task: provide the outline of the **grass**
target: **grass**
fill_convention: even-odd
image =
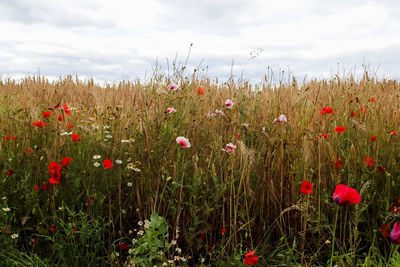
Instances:
[[[124,81],[118,84],[98,86],[92,80],[82,81],[71,76],[51,82],[42,77],[28,77],[20,81],[4,80],[0,82],[0,116],[3,137],[15,136],[0,142],[0,207],[11,211],[0,210],[0,260],[11,266],[92,265],[120,265],[159,266],[178,256],[174,264],[194,266],[243,265],[246,253],[253,250],[260,257],[256,265],[281,266],[293,265],[314,266],[336,265],[341,266],[399,265],[398,246],[381,234],[381,226],[398,221],[398,213],[392,212],[399,190],[400,136],[391,134],[400,130],[399,82],[392,80],[377,80],[366,73],[360,81],[350,77],[308,82],[300,86],[296,82],[255,87],[245,82],[216,83],[206,78],[184,77],[178,73],[169,79],[162,75],[156,75],[146,83]],[[338,207],[332,199],[336,184],[346,184],[362,194],[361,203],[345,207]],[[53,161],[60,163],[64,157],[71,157],[71,165],[61,170],[60,184],[53,184],[45,190],[50,177],[48,166]],[[304,196],[300,191],[303,179],[313,184],[313,193]],[[174,141],[179,135],[189,139],[191,148],[183,148]],[[221,150],[230,142],[238,147],[231,155]],[[286,114],[287,123],[272,122],[281,114]],[[103,159],[110,159],[114,166],[108,169],[103,168]],[[180,86],[175,92],[166,88],[171,81]],[[333,114],[320,114],[323,107],[333,107]],[[149,227],[139,226],[137,222],[152,218]],[[72,141],[70,131],[81,136],[81,141]],[[223,106],[227,98],[234,102],[232,109]],[[209,117],[205,115],[220,109],[224,114]],[[36,121],[46,122],[46,127],[40,128],[32,125]],[[372,168],[366,164],[365,157],[374,158]],[[66,103],[71,111],[69,115],[60,107]],[[41,114],[50,108],[51,116],[45,119]],[[347,127],[344,133],[334,131],[337,126]],[[168,107],[176,108],[176,113],[166,113]],[[204,95],[198,94],[199,85],[204,91]],[[13,233],[18,233],[18,239],[10,238]],[[343,164],[339,169],[335,164],[339,160]],[[141,241],[141,231],[148,242]],[[374,142],[371,135],[378,137]]]

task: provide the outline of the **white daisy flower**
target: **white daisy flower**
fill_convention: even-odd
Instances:
[[[93,165],[96,167],[99,167],[101,164],[99,162],[95,162]]]
[[[94,154],[93,159],[100,159],[101,157],[101,155],[95,155]]]

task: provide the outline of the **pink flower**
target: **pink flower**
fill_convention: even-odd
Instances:
[[[226,148],[224,149],[221,150],[229,154],[232,154],[237,147],[231,143],[227,143],[229,144],[226,144]]]
[[[176,111],[174,108],[170,107],[168,107],[167,110],[168,113],[175,113]]]
[[[218,115],[222,115],[223,113],[223,111],[221,110],[215,110],[215,114]],[[232,104],[233,106],[233,103]]]
[[[287,122],[287,119],[285,115],[283,114],[282,114],[277,118],[279,119],[274,119],[273,123],[277,122],[279,123],[283,123]]]
[[[400,223],[394,223],[393,229],[392,230],[389,235],[389,239],[390,238],[392,242],[396,242],[396,243],[400,241],[399,238],[400,240]]]
[[[184,148],[190,148],[190,143],[188,139],[184,137],[180,136],[176,138],[177,143],[180,145]]]
[[[176,85],[176,84],[171,82],[167,87],[169,89],[173,91],[174,91],[178,89],[178,85]]]
[[[225,102],[225,106],[230,109],[233,107],[233,102],[229,99],[228,98]]]
[[[346,206],[354,204],[361,202],[361,197],[357,190],[342,184],[338,184],[340,185],[337,185],[335,191],[333,195],[333,199],[335,203],[341,206]]]

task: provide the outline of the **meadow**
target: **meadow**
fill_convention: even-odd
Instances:
[[[71,75],[52,82],[42,77],[27,77],[18,81],[4,78],[0,83],[0,116],[2,137],[0,143],[0,261],[2,266],[327,266],[399,266],[400,215],[400,168],[400,83],[394,80],[378,80],[367,73],[360,79],[336,76],[325,80],[312,80],[301,85],[296,81],[258,86],[232,80],[222,84],[205,78],[155,75],[145,83],[124,81],[113,85],[97,85],[90,79],[83,81]]]

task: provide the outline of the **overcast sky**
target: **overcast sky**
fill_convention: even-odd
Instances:
[[[400,1],[394,0],[369,1],[363,0],[282,0],[278,1],[244,0],[148,0],[144,1],[106,0],[0,0],[0,78],[40,74],[50,77],[78,74],[81,78],[92,77],[99,81],[114,81],[150,77],[157,62],[167,73],[167,58],[170,66],[178,52],[177,61],[184,63],[191,43],[193,44],[188,63],[189,70],[195,68],[201,63],[200,69],[207,69],[207,76],[212,79],[218,77],[224,82],[232,73],[236,79],[243,73],[243,77],[254,82],[261,82],[269,68],[273,70],[275,78],[279,78],[279,71],[290,72],[298,78],[310,77],[319,78],[328,77],[338,72],[343,76],[343,71],[360,73],[366,64],[370,71],[377,71],[377,77],[400,78]]]

